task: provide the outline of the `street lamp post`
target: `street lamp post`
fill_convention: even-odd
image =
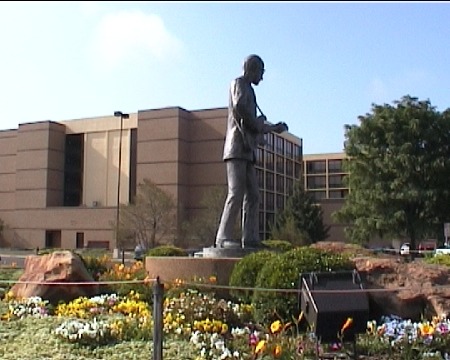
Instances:
[[[116,218],[116,245],[119,249],[119,241],[120,219],[119,215],[120,199],[121,172],[121,170],[122,145],[123,121],[123,119],[129,119],[129,114],[123,113],[120,111],[115,111],[114,114],[115,117],[120,117],[120,128],[119,139],[118,162],[118,170],[117,191],[117,195]],[[120,249],[122,250],[122,265],[125,261],[124,256],[124,249]]]

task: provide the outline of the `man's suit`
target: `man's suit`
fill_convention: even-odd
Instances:
[[[216,246],[221,247],[224,241],[232,242],[234,225],[242,207],[242,232],[241,243],[242,247],[254,247],[260,244],[258,220],[259,200],[259,187],[255,170],[256,153],[258,142],[263,130],[263,122],[257,116],[257,106],[255,92],[250,82],[242,76],[232,81],[230,88],[229,99],[227,131],[224,145],[223,158],[227,168],[228,192],[216,238]]]

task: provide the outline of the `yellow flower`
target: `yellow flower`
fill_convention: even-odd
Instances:
[[[277,344],[274,348],[273,350],[273,354],[275,358],[279,358],[280,357],[282,353],[282,349],[281,345]]]
[[[304,311],[302,310],[299,315],[297,321],[297,323],[300,323],[303,318],[304,314]]]
[[[282,330],[282,325],[280,320],[276,320],[271,324],[270,329],[273,334],[277,333]]]
[[[289,322],[285,324],[283,328],[283,331],[286,331],[292,324],[293,323]]]
[[[346,321],[342,327],[341,330],[341,334],[343,334],[345,330],[346,330],[352,325],[353,321],[354,320],[350,317],[348,317]]]
[[[428,322],[420,324],[419,323],[419,328],[421,335],[425,336],[428,335],[433,335],[435,330],[433,326],[429,323]]]
[[[257,354],[259,354],[263,352],[266,348],[266,342],[267,344],[266,340],[260,340],[256,346],[254,353]]]
[[[370,335],[375,335],[376,333],[376,321],[374,320],[367,322],[367,333]]]

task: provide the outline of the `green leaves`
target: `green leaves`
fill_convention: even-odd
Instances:
[[[421,101],[408,95],[390,105],[372,105],[372,112],[359,117],[360,125],[345,125],[345,151],[349,160],[343,165],[350,175],[347,180],[350,193],[342,209],[333,215],[340,222],[351,223],[353,228],[348,230],[353,241],[366,242],[374,235],[381,233],[393,236],[406,235],[410,240],[414,249],[416,238],[423,236],[436,228],[436,222],[446,222],[450,214],[450,194],[448,182],[450,175],[450,112],[438,113],[429,100]]]

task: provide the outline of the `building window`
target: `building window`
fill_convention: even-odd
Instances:
[[[286,157],[290,159],[293,159],[294,155],[293,148],[293,143],[287,140],[286,141]]]
[[[258,184],[260,188],[264,188],[264,171],[260,169],[256,169],[256,172],[258,180]]]
[[[293,162],[292,160],[288,160],[287,158],[286,163],[286,175],[292,177],[294,175],[293,168],[294,167]]]
[[[299,162],[302,162],[302,147],[296,144],[294,144],[294,152],[295,160]]]
[[[277,175],[276,178],[276,191],[279,193],[284,193],[284,176],[280,175]]]
[[[274,189],[274,173],[270,172],[266,172],[266,190],[273,191]]]
[[[77,232],[76,235],[76,248],[79,249],[84,248],[84,233],[82,232]]]
[[[265,214],[262,212],[260,212],[259,215],[259,222],[258,227],[259,225],[259,231],[260,233],[264,233],[265,219]]]
[[[329,176],[329,187],[332,188],[339,188],[344,187],[343,181],[344,175],[333,175]]]
[[[300,179],[302,171],[302,167],[301,163],[295,163],[295,174],[294,174],[296,179]]]
[[[80,206],[82,202],[83,163],[84,151],[84,134],[72,134],[66,135],[65,142],[65,153],[64,176],[64,206]]]
[[[264,150],[260,148],[258,148],[256,152],[256,166],[263,167],[264,165]]]
[[[338,173],[343,171],[342,168],[342,160],[338,159],[340,160],[329,160],[328,165],[328,172],[331,173]]]
[[[289,178],[286,178],[286,193],[288,196],[292,194],[293,192],[293,180]]]
[[[282,156],[278,155],[276,157],[276,164],[277,172],[281,174],[284,174],[284,158]]]
[[[266,140],[265,149],[273,151],[274,149],[274,134],[272,133],[267,133],[265,136],[265,142]]]
[[[278,136],[276,136],[276,153],[283,155],[284,155],[284,139],[282,137]]]
[[[273,227],[274,222],[275,218],[275,217],[274,213],[267,213],[266,216],[266,231],[270,231]]]
[[[48,248],[61,248],[61,230],[46,230],[45,237],[45,247]]]
[[[275,208],[274,203],[274,193],[270,192],[267,192],[266,195],[266,211],[274,211]]]
[[[348,190],[346,189],[342,190],[330,190],[329,193],[329,198],[332,199],[341,199],[345,198],[348,194]]]
[[[267,152],[266,155],[266,168],[270,170],[274,170],[274,154],[269,152]]]
[[[319,160],[315,161],[308,161],[306,167],[308,168],[306,169],[308,174],[313,174],[326,173],[326,161],[324,160]]]
[[[307,188],[308,190],[313,189],[322,189],[326,188],[326,177],[324,176],[308,176],[307,179]]]
[[[284,208],[284,195],[282,195],[278,194],[276,197],[276,206],[277,210],[283,210]]]
[[[318,201],[322,200],[326,198],[326,192],[324,191],[311,191],[310,193],[315,201],[320,202]]]

